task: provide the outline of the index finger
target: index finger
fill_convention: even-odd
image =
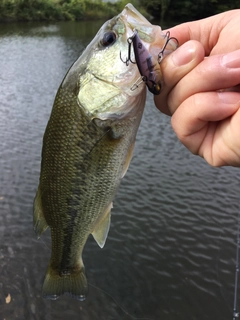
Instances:
[[[239,10],[233,10],[222,13],[200,20],[185,23],[181,24],[169,29],[171,36],[178,39],[180,45],[190,40],[196,40],[202,43],[205,50],[205,55],[208,56],[211,52],[218,42],[221,32],[227,24],[234,20],[234,18],[239,17]],[[226,39],[225,37],[224,48],[223,46],[218,53],[225,53],[229,51],[229,46],[226,45]]]

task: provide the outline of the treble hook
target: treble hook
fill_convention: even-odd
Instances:
[[[179,43],[177,39],[174,37],[170,37],[170,33],[168,30],[166,34],[165,33],[165,38],[167,38],[165,43],[161,51],[159,52],[158,57],[158,63],[160,64],[163,58],[164,52],[170,40],[174,40],[176,43],[178,48]]]
[[[133,41],[133,38],[136,36],[137,32],[136,30],[135,30],[132,36],[127,39],[128,45],[128,56],[125,61],[123,60],[121,54],[121,50],[120,53],[120,58],[122,62],[126,64],[127,67],[129,65],[129,61],[134,64],[136,64],[136,62],[132,61],[131,56],[131,49]]]
[[[137,80],[130,89],[132,90],[130,91],[133,91],[137,89],[140,85],[142,83],[146,83],[147,80],[145,76],[142,76],[137,79]]]
[[[145,46],[138,35],[137,31],[136,30],[134,37],[132,37],[133,46],[136,63],[138,67],[141,77],[137,81],[132,87],[131,90],[133,90],[137,89],[139,85],[143,82],[145,83],[148,88],[149,91],[154,94],[157,95],[160,93],[161,89],[161,83],[162,77],[160,67],[156,59],[154,59],[147,48]]]

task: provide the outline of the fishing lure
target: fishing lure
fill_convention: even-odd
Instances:
[[[159,64],[155,63],[154,65],[152,57],[140,39],[137,30],[135,30],[132,36],[127,39],[129,45],[128,50],[128,56],[125,61],[122,58],[120,52],[120,57],[123,62],[128,66],[129,62],[137,64],[141,76],[138,82],[134,84],[134,86],[130,89],[134,90],[143,82],[148,86],[149,91],[156,95],[160,94],[161,88],[161,73],[160,69]],[[131,47],[133,46],[136,62],[132,61],[131,54]]]
[[[138,34],[137,30],[135,30],[132,36],[128,38],[128,55],[124,62],[121,56],[121,51],[120,54],[120,59],[128,66],[129,62],[138,64],[137,65],[141,76],[131,89],[134,90],[143,82],[146,84],[150,92],[156,95],[160,94],[162,85],[162,75],[160,67],[160,64],[164,56],[164,52],[170,40],[175,40],[178,46],[178,41],[176,38],[170,37],[170,32],[166,32],[166,42],[161,50],[158,55],[157,62],[152,56],[142,42]],[[133,46],[136,62],[132,61],[131,55],[132,47]]]

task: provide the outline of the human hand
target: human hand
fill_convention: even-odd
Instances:
[[[169,30],[172,37],[176,37],[179,41],[180,47],[161,62],[161,67],[164,79],[164,84],[161,94],[155,97],[155,104],[162,112],[172,116],[172,126],[181,142],[193,153],[202,156],[210,165],[217,166],[229,165],[234,166],[240,166],[240,39],[238,31],[240,27],[240,10],[230,11],[205,19],[179,25]]]

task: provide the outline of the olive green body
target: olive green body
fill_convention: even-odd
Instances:
[[[76,98],[72,95],[60,90],[56,99],[54,106],[44,137],[43,144],[40,186],[44,216],[51,229],[53,243],[51,263],[54,267],[59,268],[59,272],[63,272],[76,266],[79,261],[79,256],[88,237],[93,231],[97,221],[105,212],[112,201],[122,176],[129,148],[134,141],[140,118],[131,118],[124,121],[104,120],[92,120],[85,115],[77,103]]]
[[[58,277],[67,276],[79,272],[84,273],[81,257],[83,248],[90,233],[94,231],[105,214],[110,216],[111,204],[127,165],[128,157],[131,157],[132,148],[141,117],[142,111],[140,107],[138,115],[122,120],[111,119],[107,120],[92,119],[87,116],[79,105],[75,95],[60,88],[55,101],[50,119],[45,132],[43,142],[40,182],[35,207],[41,207],[43,216],[42,218],[51,229],[52,245],[52,252],[49,270]],[[83,278],[79,286],[83,288],[78,292],[77,288],[72,288],[68,290],[70,294],[80,299],[84,299],[86,292],[86,285]],[[63,292],[52,284],[54,290],[45,287],[45,296],[54,299]],[[35,228],[39,236],[46,228],[39,228],[38,221],[35,221]],[[41,216],[41,213],[36,215]]]

